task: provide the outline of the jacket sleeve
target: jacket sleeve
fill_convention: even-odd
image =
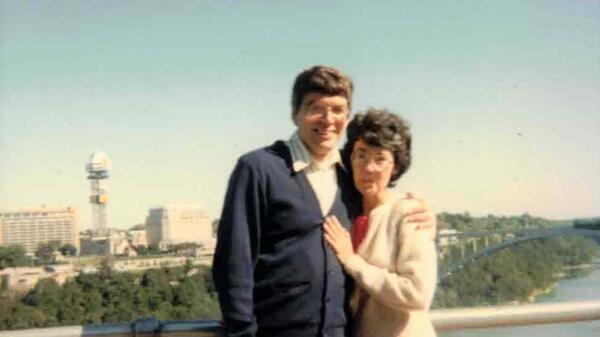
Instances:
[[[254,336],[257,328],[256,322],[253,312],[254,305],[253,301],[254,269],[259,240],[260,199],[259,187],[254,168],[240,158],[230,178],[227,190],[217,235],[217,243],[213,263],[213,277],[218,295],[226,330],[226,336]]]
[[[344,267],[347,271],[356,281],[360,287],[379,302],[391,308],[406,310],[423,310],[428,309],[432,300],[437,280],[437,260],[435,242],[435,224],[428,226],[423,229],[419,228],[413,223],[407,223],[404,217],[400,217],[395,252],[388,252],[393,255],[394,264],[388,268],[384,268],[370,264],[357,254],[351,255],[344,263]]]

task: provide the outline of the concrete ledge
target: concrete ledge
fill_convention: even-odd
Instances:
[[[573,322],[593,320],[600,320],[600,301],[586,301],[582,302],[572,302],[537,304],[499,306],[434,310],[431,314],[432,320],[437,331],[457,330],[481,328],[502,327]]]

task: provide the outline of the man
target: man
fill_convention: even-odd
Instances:
[[[360,208],[360,199],[342,162],[338,146],[349,120],[353,88],[351,79],[336,69],[323,66],[316,66],[299,73],[294,83],[292,97],[292,117],[297,129],[288,142],[278,141],[271,145],[243,155],[239,160],[230,178],[218,231],[217,244],[213,264],[213,278],[218,293],[227,336],[312,337],[320,336],[343,337],[348,319],[347,304],[350,286],[334,254],[324,241],[322,227],[325,216],[335,215],[344,227],[350,228],[351,219]],[[423,209],[412,217],[414,222],[426,222],[431,220],[430,214]]]

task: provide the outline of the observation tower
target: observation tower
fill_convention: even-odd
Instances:
[[[86,165],[87,179],[90,180],[91,187],[89,199],[92,207],[92,230],[98,234],[106,234],[108,230],[107,224],[106,205],[108,201],[107,185],[108,185],[109,172],[111,168],[111,163],[108,157],[105,153],[96,150],[90,157]]]

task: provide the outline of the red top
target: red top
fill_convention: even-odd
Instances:
[[[368,216],[362,215],[356,218],[353,222],[351,233],[352,242],[355,253],[366,235],[368,230]]]

